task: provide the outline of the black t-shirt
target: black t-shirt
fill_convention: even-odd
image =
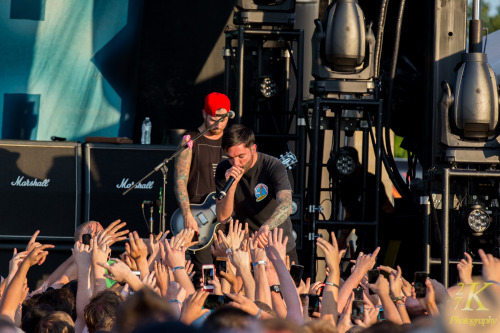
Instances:
[[[202,203],[207,194],[215,191],[215,186],[214,177],[216,168],[218,164],[225,156],[223,149],[221,147],[221,143],[222,137],[216,140],[212,140],[202,136],[193,143],[191,164],[187,187],[189,197],[191,204],[197,204]],[[198,131],[193,131],[186,133],[193,137],[200,133]]]
[[[254,166],[244,174],[237,185],[234,201],[234,212],[238,220],[242,223],[248,223],[250,231],[254,232],[258,230],[272,214],[278,205],[276,195],[279,191],[286,190],[291,190],[291,186],[285,166],[278,159],[263,153],[259,153],[258,158]],[[231,167],[229,160],[223,160],[217,167],[215,178],[216,187],[219,192],[226,184],[225,171]],[[295,242],[292,235],[292,226],[290,218],[288,216],[284,223],[278,227],[284,230],[283,237],[288,236],[287,252],[295,247]]]

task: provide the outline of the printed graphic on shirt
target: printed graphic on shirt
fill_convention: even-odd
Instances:
[[[264,184],[260,183],[259,185],[258,183],[254,189],[254,193],[256,198],[256,202],[259,202],[266,198],[268,194],[268,187]]]

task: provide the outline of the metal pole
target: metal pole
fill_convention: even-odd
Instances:
[[[443,168],[443,179],[442,208],[442,219],[441,223],[442,235],[441,260],[442,282],[446,288],[448,287],[449,279],[449,213],[450,205],[449,194],[450,186],[449,182],[450,178],[450,170],[447,168]]]

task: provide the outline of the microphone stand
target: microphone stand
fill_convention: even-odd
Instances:
[[[124,196],[127,194],[142,182],[159,170],[162,169],[163,175],[163,186],[161,199],[162,203],[162,211],[160,224],[161,230],[159,231],[165,232],[166,221],[165,202],[165,194],[166,190],[167,178],[168,167],[166,166],[170,161],[174,159],[182,152],[189,147],[186,141],[174,154],[173,154],[168,158],[158,165],[151,171],[145,176],[121,194]],[[234,116],[234,111],[230,111],[223,115],[215,122],[210,126],[190,140],[194,142],[197,140],[210,130],[221,122],[228,117],[232,119]]]

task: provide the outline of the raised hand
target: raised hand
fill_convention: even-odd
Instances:
[[[170,280],[169,274],[167,268],[159,261],[155,261],[154,264],[154,270],[156,278],[156,284],[160,291],[162,297],[165,297],[167,293]]]
[[[270,230],[269,226],[265,225],[264,225],[259,228],[259,229],[255,234],[254,238],[259,241],[259,247],[264,247],[264,246],[268,245],[268,237]]]
[[[9,274],[10,280],[8,277],[8,281],[10,281],[17,271],[19,266],[24,259],[28,256],[28,252],[24,251],[17,253],[17,249],[14,249],[13,256],[11,260],[9,262]]]
[[[459,275],[460,281],[466,284],[472,283],[472,268],[473,270],[472,258],[466,251],[465,253],[464,251],[465,259],[461,259],[459,263],[457,264],[457,268]]]
[[[249,240],[249,245],[252,262],[255,263],[259,261],[266,261],[267,263],[267,258],[266,253],[264,248],[262,248],[258,247],[258,241],[255,241]]]
[[[221,232],[219,236],[225,244],[227,248],[234,250],[238,248],[240,248],[240,246],[245,236],[245,230],[242,229],[242,224],[237,220],[235,220],[231,219],[227,236],[226,236]]]
[[[180,321],[189,326],[194,320],[198,318],[202,315],[210,311],[210,310],[206,309],[202,309],[205,301],[209,293],[201,290],[190,295],[184,302],[182,307]]]
[[[90,267],[91,259],[91,249],[90,245],[86,245],[81,242],[82,241],[77,241],[74,245],[72,251],[75,262],[79,270],[80,269]]]
[[[325,259],[326,264],[330,271],[339,272],[339,268],[340,262],[342,257],[346,250],[339,250],[337,241],[334,232],[331,232],[331,243],[325,240],[321,237],[317,237],[317,244],[320,249],[324,251]]]
[[[123,222],[119,219],[113,222],[105,229],[100,232],[102,239],[106,239],[106,243],[108,247],[110,247],[115,243],[126,239],[126,236],[129,232],[129,230],[119,230],[125,226],[126,226],[126,222]]]
[[[491,281],[500,282],[500,259],[495,257],[491,254],[487,254],[481,249],[479,249],[478,252],[480,256],[483,263],[482,276],[485,281]]]
[[[120,255],[121,259],[132,271],[136,271],[138,270],[136,262],[133,260],[127,252],[125,252]]]
[[[211,246],[211,251],[213,256],[216,257],[225,257],[227,256],[226,249],[227,251],[227,247],[226,245],[222,239],[224,235],[222,231],[218,229],[219,236],[217,236],[217,233],[214,233],[214,238],[213,243]],[[219,235],[222,234],[222,237]]]
[[[139,277],[132,273],[132,271],[129,266],[128,266],[122,261],[116,258],[110,259],[115,262],[111,264],[104,262],[99,262],[96,264],[106,269],[107,269],[108,273],[104,274],[104,276],[112,280],[122,283],[129,282],[128,279],[135,279],[139,280]]]
[[[126,243],[125,246],[127,252],[130,256],[133,259],[137,262],[141,260],[146,260],[148,251],[145,243],[142,238],[140,238],[138,233],[135,230],[133,233],[129,233],[129,243]]]
[[[98,237],[95,237],[90,240],[91,255],[92,263],[94,264],[98,262],[103,262],[107,261],[107,259],[111,251],[106,242]],[[100,244],[99,242],[101,240]]]
[[[250,260],[247,252],[240,250],[241,249],[236,249],[230,253],[229,258],[233,266],[235,266],[238,271],[246,270],[246,269],[250,270]]]
[[[240,309],[252,315],[256,316],[259,312],[260,308],[255,304],[255,302],[244,296],[238,293],[231,293],[226,295],[233,301],[229,303],[229,305]]]
[[[160,244],[160,249],[163,247],[165,255],[164,262],[170,269],[181,266],[185,263],[185,255],[186,247],[180,245],[182,242],[175,243],[173,247],[171,245],[168,240],[165,240],[161,246]]]
[[[49,252],[45,249],[54,248],[54,245],[48,244],[44,244],[46,245],[41,245],[33,248],[26,257],[23,262],[27,262],[30,266],[32,266],[36,264],[41,265],[45,260]]]
[[[32,236],[26,247],[25,251],[28,253],[36,247],[41,245],[40,243],[36,241],[36,239],[40,232],[40,230],[37,230]]]
[[[390,290],[393,296],[397,298],[402,296],[403,281],[402,276],[402,271],[399,265],[396,270],[394,275],[392,272],[389,276],[389,278]]]
[[[273,248],[275,248],[283,262],[285,262],[286,258],[286,247],[288,240],[288,236],[285,236],[284,240],[283,238],[283,229],[279,228],[275,228],[272,232],[269,232],[268,237],[268,247]]]
[[[147,286],[153,290],[158,293],[160,292],[159,287],[158,289],[156,285],[157,283],[155,273],[155,271],[152,271],[144,277],[142,279],[143,284],[146,286]],[[160,295],[161,297],[161,294]]]
[[[360,252],[356,261],[355,267],[354,271],[357,271],[364,275],[371,269],[373,268],[376,262],[376,258],[380,250],[380,247],[377,247],[373,253],[369,254],[365,254],[362,252]]]

